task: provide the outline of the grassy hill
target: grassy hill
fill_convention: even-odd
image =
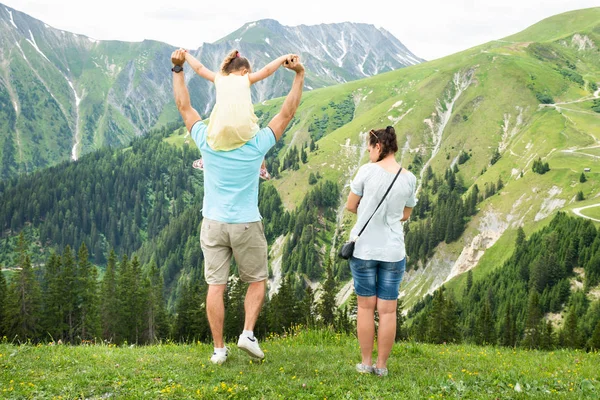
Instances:
[[[448,280],[476,266],[483,273],[499,266],[512,251],[516,227],[523,226],[528,235],[544,226],[555,212],[599,203],[600,179],[597,167],[600,145],[600,114],[592,109],[600,94],[600,7],[566,13],[546,19],[518,34],[484,44],[444,58],[346,84],[305,93],[296,117],[297,122],[285,137],[286,147],[278,154],[282,160],[293,146],[300,147],[312,139],[317,140],[318,150],[308,154],[308,163],[299,165],[299,170],[286,170],[272,184],[279,190],[286,208],[293,209],[299,205],[310,187],[307,183],[309,174],[319,172],[321,176],[346,186],[340,201],[347,197],[347,185],[361,164],[368,161],[364,149],[365,134],[370,129],[393,125],[398,133],[399,148],[398,159],[418,176],[430,165],[437,175],[454,166],[463,150],[472,157],[458,169],[466,187],[477,184],[480,190],[501,178],[505,188],[479,204],[479,212],[470,221],[465,232],[457,242],[440,244],[431,260],[406,276],[403,292],[408,305]],[[340,208],[337,243],[346,235],[354,219]],[[532,172],[532,164],[538,158],[549,163],[550,171],[543,175]],[[256,108],[272,116],[282,100],[274,99]],[[588,167],[587,182],[579,183],[580,174]],[[492,157],[497,150],[501,158],[492,164]],[[575,201],[580,190],[586,200]]]
[[[65,346],[0,344],[0,390],[3,398],[208,398],[266,398],[355,398],[376,399],[456,398],[474,399],[489,398],[546,398],[552,396],[563,398],[594,398],[600,389],[597,367],[600,358],[599,354],[565,350],[546,352],[462,345],[432,345],[404,342],[395,344],[388,365],[390,375],[385,378],[357,374],[353,367],[359,359],[358,343],[353,336],[337,334],[327,331],[296,331],[285,337],[273,337],[262,344],[266,354],[265,362],[253,362],[232,343],[228,344],[232,354],[223,366],[213,366],[208,359],[213,348],[205,344],[174,345],[170,344],[142,347],[103,345]]]

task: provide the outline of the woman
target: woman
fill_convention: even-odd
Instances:
[[[395,340],[397,299],[399,294],[399,286],[405,270],[405,248],[402,222],[408,219],[415,205],[416,177],[408,170],[402,169],[387,196],[374,215],[373,213],[401,167],[396,161],[395,154],[398,150],[396,135],[393,127],[389,126],[385,129],[371,130],[367,139],[370,162],[360,168],[351,184],[351,190],[347,203],[347,208],[350,212],[357,213],[357,222],[351,232],[351,238],[355,238],[367,221],[373,215],[365,230],[356,242],[353,257],[349,260],[358,301],[357,332],[363,361],[355,367],[359,373],[374,373],[381,376],[387,375],[387,361]],[[376,309],[379,315],[379,325],[377,339],[378,355],[376,361],[372,366],[372,356],[375,334],[374,313]]]

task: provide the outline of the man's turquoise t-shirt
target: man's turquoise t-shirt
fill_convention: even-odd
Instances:
[[[230,151],[215,151],[207,144],[207,126],[202,121],[198,121],[192,126],[191,135],[202,155],[204,166],[204,184],[203,217],[213,220],[228,223],[246,223],[260,221],[261,217],[258,207],[259,170],[265,155],[276,143],[273,131],[268,127],[261,130],[249,141],[241,147]]]

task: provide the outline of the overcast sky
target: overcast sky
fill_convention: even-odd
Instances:
[[[459,0],[421,0],[406,2],[386,0],[371,0],[356,2],[331,0],[305,1],[275,0],[252,1],[160,0],[0,0],[4,4],[37,18],[56,28],[88,36],[97,39],[135,41],[152,39],[187,48],[196,48],[205,42],[213,42],[227,35],[247,22],[268,18],[274,19],[287,26],[342,22],[346,21],[368,23],[388,30],[418,56],[430,60],[454,53],[485,42],[515,33],[544,18],[567,11],[598,6],[599,0],[481,0],[477,1]]]

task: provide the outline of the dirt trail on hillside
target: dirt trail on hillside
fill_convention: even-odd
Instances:
[[[598,203],[596,204],[590,205],[582,207],[576,208],[572,210],[577,216],[587,219],[597,222],[600,222],[600,219],[593,218],[585,215],[581,213],[582,210],[590,208],[600,207],[600,203]]]

